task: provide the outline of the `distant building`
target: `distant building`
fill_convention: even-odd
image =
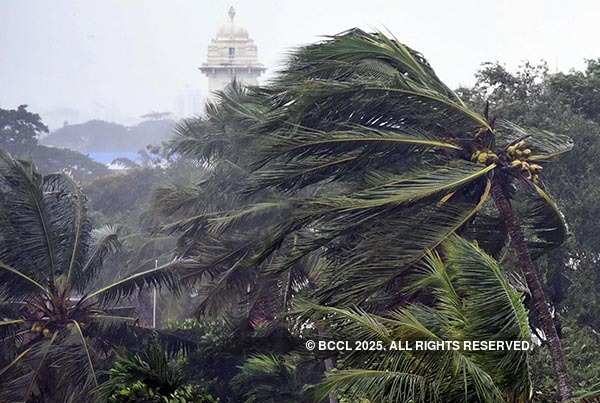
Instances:
[[[203,109],[204,101],[201,91],[192,87],[187,85],[179,94],[176,98],[175,103],[176,118],[183,118],[192,116],[199,115]]]
[[[233,7],[230,7],[228,14],[230,20],[219,28],[216,38],[212,39],[211,43],[208,48],[208,53],[207,62],[202,65],[200,69],[208,78],[210,95],[215,91],[222,90],[229,83],[235,79],[240,82],[249,85],[257,85],[259,76],[266,70],[264,66],[258,62],[258,56],[257,47],[252,39],[250,39],[247,31],[234,23],[235,11]]]

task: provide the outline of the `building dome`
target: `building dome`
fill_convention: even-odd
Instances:
[[[227,39],[231,38],[238,39],[248,39],[249,36],[247,31],[245,29],[231,23],[229,24],[222,25],[219,29],[217,33],[217,38],[222,39]]]
[[[217,35],[217,39],[248,39],[249,35],[246,29],[238,26],[234,23],[235,11],[233,7],[230,7],[228,14],[229,16],[229,21],[223,25],[218,29]]]

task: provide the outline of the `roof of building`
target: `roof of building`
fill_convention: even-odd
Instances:
[[[236,13],[234,8],[230,7],[228,12],[229,20],[224,24],[219,27],[217,34],[217,39],[249,39],[249,36],[247,30],[235,24],[235,21],[234,21]]]
[[[250,71],[260,73],[265,70],[264,66],[258,61],[258,52],[257,47],[245,29],[235,24],[235,10],[231,6],[228,12],[229,21],[223,25],[218,29],[216,37],[212,39],[208,47],[207,57],[206,62],[201,65],[200,70],[206,73],[221,70],[230,70],[232,69]]]

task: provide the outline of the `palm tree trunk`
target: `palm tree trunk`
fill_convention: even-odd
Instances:
[[[324,366],[326,371],[330,371],[334,369],[335,369],[336,366],[334,358],[327,358],[323,360]],[[339,401],[337,397],[334,392],[330,392],[328,395],[329,401],[329,403],[339,403]],[[322,337],[325,333],[323,330],[322,325],[321,327],[318,323],[314,323],[317,330],[317,334]]]
[[[530,255],[521,224],[513,209],[502,185],[502,178],[494,178],[492,189],[493,198],[511,240],[511,245],[516,254],[518,263],[527,283],[535,309],[538,315],[549,346],[553,367],[558,384],[559,392],[562,402],[567,402],[573,396],[566,367],[565,358],[552,316],[536,269]]]
[[[330,371],[334,369],[335,367],[334,359],[332,358],[328,358],[324,360],[324,364],[326,371]],[[329,400],[329,403],[339,403],[339,400],[335,394],[336,393],[330,392],[328,396]]]

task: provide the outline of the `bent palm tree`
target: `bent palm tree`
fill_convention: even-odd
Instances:
[[[262,158],[256,163],[250,192],[274,189],[294,195],[277,206],[288,214],[262,243],[262,251],[252,255],[252,265],[265,261],[294,234],[300,239],[297,250],[286,263],[280,263],[278,270],[284,272],[301,257],[313,253],[324,253],[330,265],[329,275],[317,292],[320,303],[330,305],[394,306],[407,301],[399,289],[407,276],[426,255],[455,233],[462,233],[476,240],[494,256],[516,255],[516,264],[523,273],[550,350],[562,400],[567,400],[571,394],[563,353],[533,258],[564,241],[567,231],[561,214],[544,188],[541,178],[542,163],[555,159],[573,146],[569,138],[542,130],[520,127],[507,121],[490,118],[487,110],[481,114],[471,109],[440,80],[420,53],[380,33],[373,34],[354,29],[293,53],[286,69],[268,86],[254,91],[253,104],[265,105],[264,115],[250,117],[244,111],[244,105],[225,102],[224,109],[237,109],[262,146]],[[204,217],[219,229],[230,228],[242,219],[276,208],[268,204],[230,213],[219,219]],[[318,189],[320,196],[306,196],[304,189]],[[493,199],[496,209],[488,202]]]
[[[177,287],[175,270],[183,263],[176,261],[156,269],[148,269],[143,265],[128,277],[94,291],[89,286],[101,269],[106,256],[118,249],[120,245],[115,229],[107,227],[94,232],[86,213],[85,197],[74,182],[65,175],[55,174],[42,177],[31,163],[14,160],[8,153],[0,151],[0,395],[0,401],[29,401],[37,396],[41,399],[51,396],[66,401],[81,400],[97,384],[96,369],[98,358],[107,356],[111,345],[130,341],[145,330],[133,326],[135,321],[130,308],[117,306],[119,301],[147,285]]]
[[[202,301],[197,312],[212,314],[240,310],[240,302],[249,319],[271,320],[288,306],[295,291],[309,281],[309,268],[313,266],[304,261],[300,262],[283,275],[268,272],[258,265],[235,264],[241,257],[253,255],[257,250],[254,240],[280,222],[282,211],[278,202],[252,204],[266,198],[273,199],[282,197],[277,191],[256,192],[252,197],[240,197],[238,191],[246,185],[250,174],[250,165],[257,151],[257,139],[247,131],[248,123],[256,120],[264,111],[265,107],[255,102],[251,91],[234,82],[223,91],[218,93],[219,104],[208,104],[206,116],[182,120],[176,129],[176,134],[169,145],[172,152],[195,161],[202,167],[203,179],[192,186],[167,186],[157,188],[151,210],[152,215],[168,221],[160,230],[169,234],[177,233],[179,237],[177,254],[184,257],[193,257],[196,262],[196,268],[202,266],[203,270],[190,270],[181,280],[194,281],[199,285]],[[225,212],[243,209],[253,205],[254,214],[241,215],[235,226],[225,223],[221,228],[219,219]],[[270,259],[264,266],[275,263],[277,259]],[[229,110],[226,105],[236,105]]]

